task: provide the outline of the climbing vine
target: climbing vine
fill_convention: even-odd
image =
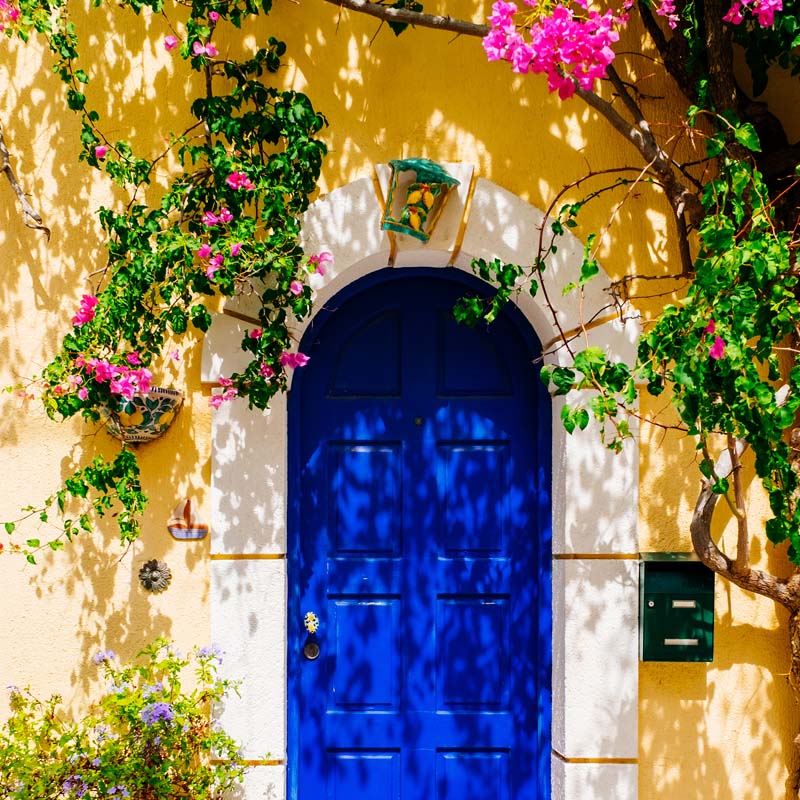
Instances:
[[[122,0],[126,12],[138,15],[146,9],[164,16],[172,32],[160,42],[166,52],[187,69],[202,89],[191,102],[192,125],[171,136],[165,151],[150,157],[137,154],[127,140],[110,138],[98,112],[86,101],[92,70],[84,62],[66,1],[24,0],[17,6],[2,1],[0,20],[7,35],[26,40],[33,32],[45,38],[53,58],[53,69],[65,86],[65,103],[82,121],[78,157],[127,191],[129,199],[124,208],[101,208],[98,214],[108,249],[104,266],[91,272],[92,289],[83,295],[57,356],[21,391],[40,397],[50,418],[65,419],[76,415],[101,424],[111,410],[129,414],[133,397],[150,392],[154,372],[178,352],[166,352],[168,343],[191,328],[206,332],[212,323],[210,308],[214,298],[245,293],[258,300],[258,325],[248,330],[241,344],[250,361],[241,372],[220,378],[220,391],[210,398],[214,407],[239,395],[259,409],[286,387],[287,371],[304,366],[307,357],[295,349],[290,324],[308,314],[310,306],[309,276],[324,273],[331,260],[328,253],[305,254],[299,244],[299,218],[315,189],[326,147],[318,137],[327,122],[304,94],[279,90],[270,84],[286,51],[285,44],[272,36],[242,61],[221,55],[214,38],[221,26],[240,27],[244,19],[270,11],[270,0],[201,0],[167,7],[161,0]],[[37,516],[43,523],[59,519],[59,534],[46,544],[55,549],[82,530],[92,529],[92,511],[102,515],[114,509],[123,544],[139,536],[139,519],[145,504],[135,450],[125,445],[114,459],[97,458],[67,479],[64,486],[39,506],[25,508],[22,516]],[[147,191],[156,167],[165,165],[169,156],[179,163],[165,191],[151,202],[154,190]],[[32,560],[41,540],[28,538],[19,548]],[[64,514],[78,500],[81,510],[71,517]],[[20,520],[4,523],[11,534]]]

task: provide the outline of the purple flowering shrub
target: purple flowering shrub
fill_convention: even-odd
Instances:
[[[107,690],[87,716],[73,721],[60,712],[61,698],[56,695],[42,702],[27,690],[11,687],[11,717],[0,730],[0,799],[5,800],[28,800],[37,799],[131,800],[217,800],[237,782],[241,782],[245,769],[236,742],[211,720],[211,705],[222,700],[236,686],[218,675],[219,655],[213,648],[197,648],[190,657],[182,658],[166,640],[158,639],[142,651],[136,664],[121,666],[111,650],[99,652],[93,659],[108,680]],[[185,674],[194,671],[191,690],[182,687]]]

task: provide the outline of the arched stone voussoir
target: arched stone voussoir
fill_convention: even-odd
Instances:
[[[387,233],[381,229],[382,208],[372,179],[364,177],[356,180],[321,197],[312,203],[302,218],[301,244],[308,255],[324,251],[331,252],[334,256],[333,274],[337,274],[366,259],[386,266],[389,260],[390,244]]]

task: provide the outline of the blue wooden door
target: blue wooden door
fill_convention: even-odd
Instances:
[[[488,328],[470,329],[455,323],[451,312],[456,299],[474,289],[454,270],[386,270],[353,287],[321,313],[302,344],[312,361],[295,376],[290,407],[292,535],[289,569],[289,795],[296,800],[544,800],[549,797],[550,665],[549,407],[532,362],[536,350],[525,324],[505,313]],[[317,660],[304,658],[303,615],[312,610],[320,619]]]

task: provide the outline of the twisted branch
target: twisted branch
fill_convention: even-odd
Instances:
[[[51,232],[43,223],[42,217],[30,203],[18,181],[12,168],[8,149],[6,145],[1,124],[0,125],[0,170],[5,173],[6,177],[17,197],[22,208],[24,224],[29,228],[44,231],[49,242]]]

